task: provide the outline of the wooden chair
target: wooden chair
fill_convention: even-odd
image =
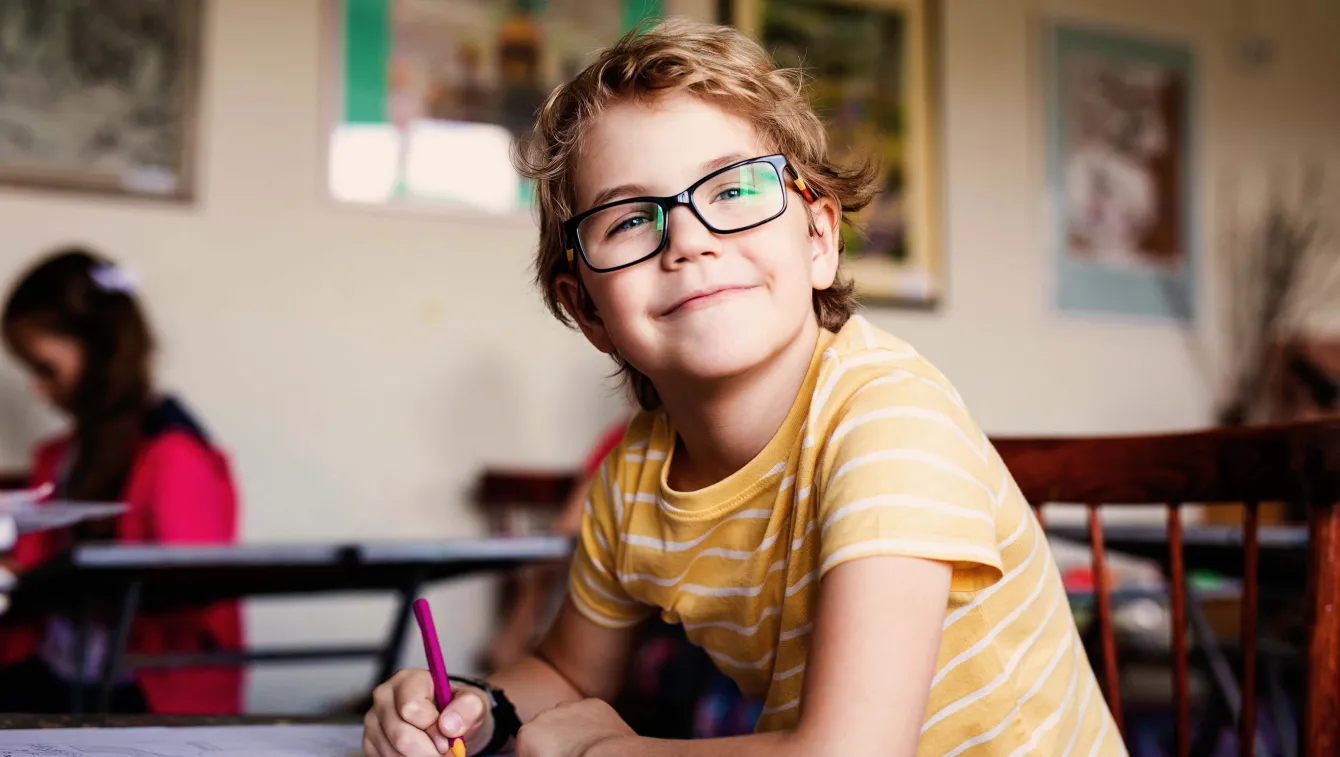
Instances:
[[[1263,502],[1303,502],[1308,514],[1305,600],[1308,630],[1301,742],[1306,756],[1340,756],[1340,420],[1138,437],[1047,439],[997,438],[992,440],[1030,503],[1038,507],[1052,502],[1087,505],[1087,537],[1091,545],[1098,630],[1101,636],[1101,674],[1107,698],[1120,727],[1121,719],[1111,593],[1100,505],[1167,504],[1167,565],[1171,599],[1176,755],[1186,756],[1190,748],[1190,705],[1187,636],[1187,593],[1181,506],[1204,503],[1243,503],[1242,544],[1241,650],[1239,741],[1243,755],[1253,755],[1256,729],[1257,624],[1261,563],[1259,504]]]

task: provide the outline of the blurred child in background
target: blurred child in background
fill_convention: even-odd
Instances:
[[[53,255],[28,272],[10,294],[1,322],[6,350],[30,373],[35,392],[70,420],[69,433],[38,446],[31,469],[31,484],[54,486],[54,500],[125,502],[130,510],[114,520],[86,524],[71,531],[47,532],[20,537],[7,560],[20,575],[79,542],[228,543],[236,539],[236,494],[227,461],[185,407],[174,398],[155,394],[151,373],[152,335],[135,297],[135,280],[128,270],[91,253],[73,248]],[[0,632],[0,711],[57,712],[66,710],[77,687],[91,698],[109,641],[105,618],[94,624],[83,671],[78,669],[77,625],[61,613]],[[231,714],[240,712],[242,677],[237,668],[139,669],[117,681],[109,706],[116,712]],[[240,610],[234,601],[199,609],[141,616],[130,629],[129,654],[187,653],[240,648],[242,639]]]

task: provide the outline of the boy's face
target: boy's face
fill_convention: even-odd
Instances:
[[[619,271],[598,274],[581,264],[580,277],[597,311],[594,318],[579,309],[576,281],[572,276],[559,277],[559,295],[590,341],[604,352],[616,351],[663,390],[662,382],[714,380],[738,376],[763,365],[792,344],[815,319],[811,292],[832,286],[837,267],[837,206],[827,197],[809,205],[791,188],[788,174],[787,207],[782,216],[748,231],[719,235],[708,230],[686,206],[677,207],[667,216],[668,240],[660,256]],[[646,103],[624,102],[603,111],[588,134],[576,170],[577,213],[593,207],[598,196],[601,204],[635,196],[676,195],[712,171],[730,163],[776,152],[760,142],[749,122],[691,95],[676,93]],[[810,234],[811,215],[818,234]],[[611,197],[608,189],[624,187]]]

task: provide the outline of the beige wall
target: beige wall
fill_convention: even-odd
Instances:
[[[544,313],[526,278],[533,227],[337,207],[324,198],[318,0],[228,0],[209,4],[200,197],[195,207],[180,208],[6,191],[0,194],[0,279],[7,280],[39,250],[66,241],[86,241],[138,267],[162,342],[162,380],[182,391],[232,453],[245,499],[243,537],[253,541],[441,537],[479,535],[484,525],[463,503],[467,487],[484,464],[572,465],[604,424],[620,412],[620,401],[601,381],[608,364]],[[1198,185],[1207,241],[1215,239],[1215,196],[1209,181],[1231,167],[1258,175],[1272,160],[1340,152],[1340,7],[1330,0],[1227,3],[1220,0],[1110,0],[1068,4],[1015,0],[947,0],[944,41],[950,298],[937,313],[875,312],[872,319],[917,344],[953,378],[987,430],[995,433],[1126,431],[1195,426],[1207,419],[1208,387],[1187,353],[1187,336],[1170,326],[1059,316],[1051,312],[1040,124],[1039,24],[1047,10],[1190,40],[1201,57],[1203,171]],[[382,633],[390,603],[376,598],[255,604],[248,613],[254,640],[263,644],[295,639],[363,640]],[[252,707],[268,710],[309,710],[362,689],[371,667],[348,665],[262,671],[253,678]],[[52,418],[31,408],[16,370],[0,366],[0,464],[20,464],[36,437],[54,428]],[[480,612],[449,614],[448,665],[465,671],[485,632],[486,579],[435,592],[437,597]],[[1209,12],[1254,5],[1256,22],[1280,44],[1278,58],[1268,70],[1248,74],[1234,65],[1231,32],[1242,19],[1209,20]]]

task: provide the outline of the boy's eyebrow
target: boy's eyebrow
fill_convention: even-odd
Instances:
[[[739,152],[733,152],[706,162],[702,166],[702,170],[704,175],[729,165],[749,159],[749,156]]]
[[[648,195],[649,192],[644,185],[629,183],[605,189],[595,195],[589,207],[594,208],[603,205],[617,197],[627,197]]]
[[[605,189],[596,194],[590,203],[589,208],[598,207],[621,197],[644,196],[651,194],[644,184],[627,183]],[[704,175],[709,174],[718,169],[750,158],[741,152],[733,152],[708,161],[703,164],[701,169]]]

